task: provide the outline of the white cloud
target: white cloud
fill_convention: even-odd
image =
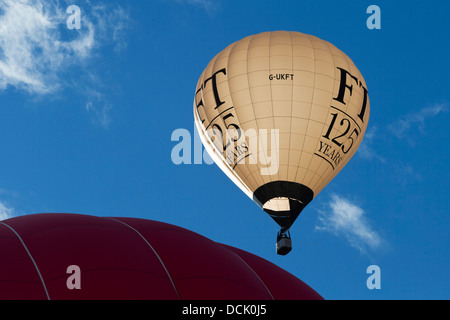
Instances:
[[[0,0],[0,91],[5,90],[12,87],[38,96],[54,94],[63,88],[69,88],[77,92],[86,99],[83,105],[92,117],[93,122],[107,128],[111,121],[109,113],[112,106],[110,96],[105,92],[112,92],[108,82],[103,79],[101,71],[96,67],[96,63],[100,57],[98,53],[101,46],[112,45],[113,51],[117,53],[127,48],[127,32],[131,21],[128,12],[120,6],[111,4],[107,1],[92,3],[88,0],[81,0],[76,3],[80,9],[80,29],[68,29],[68,20],[72,15],[72,11],[66,12],[72,1],[50,0]]]
[[[438,103],[428,107],[423,108],[416,112],[408,114],[399,120],[395,123],[389,126],[389,130],[398,138],[404,138],[410,129],[418,129],[423,133],[425,129],[425,121],[436,116],[441,113],[448,112],[449,108],[448,104],[442,103]]]
[[[9,207],[3,203],[1,201],[0,203],[0,221],[3,220],[5,220],[13,217],[14,215],[14,209]]]
[[[127,48],[127,32],[130,26],[131,22],[128,11],[119,6],[111,8],[104,4],[98,4],[92,8],[92,15],[95,19],[98,32],[101,41],[106,43],[112,41],[114,44],[114,51],[117,53]]]
[[[85,105],[85,109],[91,114],[93,123],[101,126],[106,129],[108,128],[111,122],[111,118],[109,114],[112,107],[110,103],[106,100],[103,94],[97,91],[90,90],[88,95],[89,97],[88,101]]]
[[[197,5],[204,8],[205,10],[209,12],[215,9],[217,4],[217,0],[215,4],[213,0],[175,0],[179,3],[185,3],[193,5]]]
[[[59,72],[74,63],[87,58],[90,54],[94,45],[94,26],[85,16],[83,19],[83,29],[74,31],[76,37],[69,41],[64,41],[59,28],[66,25],[66,19],[70,16],[65,13],[65,7],[60,5],[59,1],[45,0],[1,0],[0,5],[0,90],[5,90],[9,85],[26,91],[33,94],[45,94],[55,91],[60,85]]]
[[[396,182],[399,186],[406,187],[423,180],[423,178],[419,171],[416,170],[412,165],[408,163],[404,163],[402,160],[397,163],[392,164],[393,172],[392,176]]]
[[[362,158],[365,159],[370,160],[374,159],[378,160],[383,163],[386,162],[384,158],[378,154],[378,152],[374,150],[372,146],[373,142],[377,136],[377,127],[372,127],[368,130],[367,130],[364,136],[363,140],[358,149],[356,154]]]
[[[347,199],[334,194],[328,205],[329,206],[328,210],[320,210],[319,219],[322,225],[316,226],[316,230],[329,232],[337,236],[344,236],[352,246],[364,252],[369,248],[374,249],[380,246],[382,242],[380,235],[375,231],[373,230],[365,216],[365,211],[361,208]]]
[[[425,125],[426,121],[438,115],[449,111],[449,105],[445,103],[437,103],[431,106],[423,108],[415,112],[406,115],[394,123],[387,126],[380,131],[376,126],[370,127],[366,132],[363,140],[356,154],[360,157],[367,160],[377,160],[383,163],[386,163],[386,159],[378,152],[384,149],[375,150],[373,146],[377,141],[388,139],[386,133],[389,133],[389,137],[394,136],[407,142],[412,146],[415,144],[414,139],[410,136],[414,133],[411,131],[420,131],[421,133],[425,133]]]

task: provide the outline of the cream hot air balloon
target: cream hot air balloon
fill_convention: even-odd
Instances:
[[[194,115],[199,133],[205,148],[217,164],[235,184],[277,222],[281,228],[277,237],[277,253],[284,255],[291,250],[290,228],[302,210],[337,174],[346,164],[356,151],[362,140],[368,124],[370,109],[367,86],[360,72],[349,57],[330,43],[313,36],[297,32],[277,31],[252,35],[230,45],[213,58],[201,75],[196,88],[194,103]]]

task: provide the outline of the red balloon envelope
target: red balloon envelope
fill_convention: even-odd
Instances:
[[[76,214],[34,214],[0,221],[0,299],[125,299],[190,300],[203,299],[207,300],[274,299],[278,300],[293,299],[323,299],[320,295],[299,279],[268,261],[245,251],[215,242],[189,230],[169,224],[137,218],[100,217]],[[77,283],[80,289],[72,286]]]

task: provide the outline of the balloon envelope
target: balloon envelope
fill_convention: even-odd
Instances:
[[[157,221],[125,217],[100,217],[77,214],[54,214],[27,215],[0,221],[0,300],[30,300],[41,299],[64,300],[115,300],[120,299],[179,300],[216,299],[220,300],[307,299],[323,299],[319,294],[298,278],[268,261],[248,252],[216,242],[186,229]],[[79,287],[73,288],[75,272],[71,267],[78,267]]]
[[[194,115],[199,133],[206,148],[216,163],[233,181],[283,228],[288,229],[305,206],[329,183],[351,158],[362,141],[369,120],[370,106],[367,87],[362,75],[350,58],[330,43],[313,36],[297,32],[277,31],[252,35],[230,45],[212,59],[198,80],[194,103]]]

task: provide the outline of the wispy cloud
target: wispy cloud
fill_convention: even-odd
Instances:
[[[177,0],[175,1],[179,3],[183,3],[200,6],[201,7],[207,11],[210,12],[216,9],[218,4],[218,0]]]
[[[111,103],[110,103],[100,91],[90,90],[88,94],[88,100],[85,106],[86,111],[88,111],[91,115],[92,123],[97,124],[106,129],[108,128],[111,122],[110,111],[112,107]]]
[[[389,126],[389,130],[398,138],[401,139],[405,138],[409,134],[411,130],[418,130],[425,133],[425,124],[426,120],[430,119],[436,116],[449,110],[449,105],[445,103],[437,103],[431,106],[423,108],[415,112],[408,114],[394,123]],[[409,142],[413,144],[412,140],[408,139]]]
[[[112,42],[114,46],[114,50],[117,54],[127,48],[127,33],[132,23],[128,11],[119,6],[110,7],[107,3],[101,4],[92,7],[91,14],[95,23],[99,40],[106,43]]]
[[[67,88],[74,90],[85,98],[84,107],[92,117],[93,122],[107,128],[110,122],[109,111],[112,107],[111,99],[106,92],[111,92],[95,64],[100,57],[99,48],[106,45],[112,45],[112,49],[116,54],[127,48],[127,40],[126,36],[130,22],[128,11],[117,5],[113,6],[106,1],[93,4],[88,0],[80,0],[77,4],[80,8],[81,29],[70,29],[66,26],[71,13],[65,12],[71,1],[51,0],[0,0],[0,91],[10,88],[14,88],[34,96],[43,96],[56,93],[62,89]]]
[[[319,210],[319,217],[320,225],[316,226],[316,230],[329,232],[337,236],[344,236],[350,245],[358,249],[362,252],[366,252],[369,249],[374,249],[380,246],[382,242],[380,235],[372,228],[368,220],[365,216],[365,211],[360,207],[349,200],[340,196],[333,194],[326,210]]]
[[[362,158],[365,159],[370,160],[375,159],[383,163],[385,162],[385,160],[373,147],[373,143],[375,139],[377,136],[377,127],[374,126],[367,130],[367,131],[364,136],[364,138],[356,154]]]
[[[441,114],[448,112],[450,108],[449,104],[445,103],[437,103],[433,105],[408,114],[393,123],[383,126],[382,130],[378,130],[378,126],[371,126],[366,132],[363,140],[356,154],[361,158],[367,160],[377,160],[383,163],[386,163],[386,159],[381,153],[386,150],[380,148],[376,148],[375,145],[381,142],[385,142],[393,136],[397,138],[405,141],[411,146],[415,145],[414,139],[410,137],[416,132],[426,134],[426,122],[435,117]]]
[[[10,207],[9,207],[4,203],[0,201],[0,221],[3,220],[5,220],[13,217],[14,215],[14,209]]]
[[[81,32],[77,32],[77,36],[69,41],[64,41],[59,26],[64,25],[68,16],[65,12],[66,7],[60,7],[58,1],[26,0],[1,0],[0,5],[0,49],[0,89],[3,90],[10,86],[22,89],[33,94],[45,94],[55,91],[60,85],[59,72],[71,65],[89,56],[94,44],[94,27],[88,20],[84,21],[84,27]]]
[[[422,174],[409,163],[404,163],[402,160],[397,163],[392,163],[393,172],[392,176],[398,185],[402,187],[406,187],[418,182],[422,182],[423,178]]]

